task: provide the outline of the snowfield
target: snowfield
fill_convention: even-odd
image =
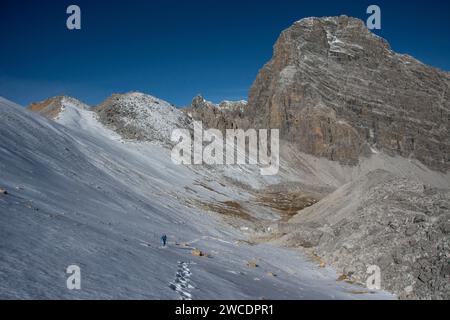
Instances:
[[[0,104],[0,188],[7,189],[8,195],[0,195],[0,299],[9,299],[393,299],[392,295],[382,292],[370,293],[364,288],[337,281],[338,275],[332,269],[320,267],[299,251],[266,244],[248,243],[248,237],[255,226],[237,217],[229,224],[225,218],[199,203],[220,203],[231,200],[244,202],[251,198],[250,190],[240,187],[244,184],[255,187],[276,182],[258,175],[258,168],[234,167],[224,168],[187,167],[174,165],[170,158],[170,150],[158,144],[123,140],[119,135],[99,122],[96,113],[82,108],[68,101],[56,121],[51,121],[2,98]],[[68,290],[66,268],[70,265],[78,265],[81,269],[81,290]],[[276,215],[267,208],[251,207],[254,218],[276,219]],[[169,245],[165,248],[160,247],[159,237],[163,234],[168,234]],[[190,254],[194,248],[206,253],[209,257],[197,257]],[[249,261],[257,261],[258,268],[247,266]],[[155,121],[163,127],[164,117]]]

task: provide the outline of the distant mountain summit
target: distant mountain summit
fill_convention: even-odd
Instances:
[[[275,45],[273,57],[260,71],[250,91],[249,102],[245,115],[251,127],[280,128],[282,138],[295,143],[300,150],[314,155],[346,163],[357,163],[361,156],[380,151],[393,155],[416,158],[434,169],[450,170],[450,74],[425,65],[409,56],[395,53],[386,41],[370,32],[361,20],[344,16],[322,18],[308,18],[299,21],[282,33]]]
[[[28,108],[30,111],[38,113],[42,115],[47,118],[55,120],[61,115],[61,113],[65,111],[67,106],[77,108],[82,110],[86,110],[90,108],[89,106],[74,98],[66,96],[58,96],[56,97],[50,98],[43,101],[31,104]]]
[[[166,101],[138,92],[123,94],[117,94],[113,95],[93,109],[98,115],[99,121],[119,134],[126,139],[134,139],[140,141],[159,141],[169,145],[172,131],[177,128],[187,128],[190,124],[190,120],[188,116]]]
[[[199,95],[192,100],[191,105],[187,108],[182,110],[196,120],[201,120],[205,126],[221,130],[239,128],[242,126],[241,122],[248,104],[245,100],[237,101],[224,101],[218,104],[215,104],[209,101],[205,100],[203,96]]]

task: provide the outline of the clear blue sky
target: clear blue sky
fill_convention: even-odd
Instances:
[[[187,105],[196,94],[201,93],[208,99],[217,102],[224,99],[244,99],[258,71],[271,57],[273,45],[282,30],[301,18],[311,16],[327,16],[344,14],[365,19],[367,5],[378,4],[382,10],[382,29],[378,34],[386,38],[396,51],[410,54],[428,64],[450,71],[450,0],[394,0],[384,1],[344,0],[316,1],[288,0],[176,0],[129,0],[125,1],[103,0],[0,0],[0,95],[24,105],[55,95],[70,95],[95,105],[114,92],[140,91],[154,95],[180,106]],[[66,27],[66,7],[71,4],[80,5],[82,12],[82,31],[69,31]]]

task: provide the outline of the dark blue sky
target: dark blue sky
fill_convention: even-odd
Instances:
[[[450,1],[442,0],[390,1],[341,0],[337,1],[267,0],[176,0],[121,1],[105,0],[0,0],[0,95],[24,105],[52,96],[64,94],[73,96],[91,104],[97,104],[114,92],[140,91],[154,95],[180,106],[188,104],[194,95],[201,93],[208,99],[217,102],[224,99],[241,99],[245,97],[258,71],[271,58],[273,45],[282,30],[301,18],[309,16],[325,16],[345,14],[367,20],[366,9],[370,4],[378,4],[382,10],[382,29],[378,34],[386,38],[397,52],[410,54],[428,64],[450,71]],[[82,11],[82,31],[69,31],[66,27],[66,7],[71,4],[78,4]]]

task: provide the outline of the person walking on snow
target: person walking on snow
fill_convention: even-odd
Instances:
[[[167,240],[167,236],[164,234],[161,238],[162,246],[165,247],[166,245]]]

